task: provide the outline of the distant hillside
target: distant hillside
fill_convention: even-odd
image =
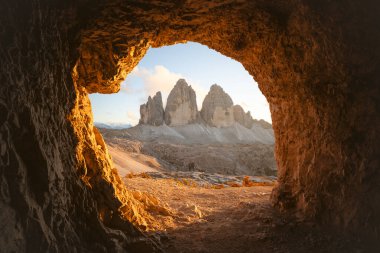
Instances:
[[[232,175],[276,176],[277,172],[274,156],[274,134],[271,124],[262,120],[254,120],[249,112],[245,112],[240,105],[234,105],[229,95],[218,85],[213,85],[204,100],[201,111],[198,111],[195,92],[184,79],[180,79],[169,94],[165,110],[163,106],[161,93],[157,92],[153,98],[149,97],[147,103],[140,106],[141,117],[138,125],[125,129],[115,129],[115,127],[99,127],[107,144],[115,166],[123,176],[130,171],[136,172],[147,171],[200,171],[208,173],[216,173]]]
[[[238,123],[234,123],[232,126],[221,128],[213,127],[203,124],[198,123],[181,126],[171,126],[163,125],[159,126],[141,125],[118,131],[103,131],[106,138],[125,138],[147,142],[151,142],[183,144],[249,144],[258,143],[270,145],[274,145],[274,139],[273,130],[270,128],[266,128],[259,124],[255,123],[251,129],[246,128]]]
[[[128,123],[106,123],[98,122],[94,122],[94,124],[97,128],[112,129],[127,129],[131,127],[132,127],[132,125]]]

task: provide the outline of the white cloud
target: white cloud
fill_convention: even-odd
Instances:
[[[130,87],[131,86],[126,85],[126,83],[122,83],[120,87],[120,92],[123,92],[128,94],[132,94],[136,92],[135,90]]]
[[[141,78],[143,81],[143,90],[134,90],[133,92],[137,93],[143,91],[146,95],[145,103],[148,96],[155,96],[156,92],[161,91],[164,105],[165,107],[167,98],[170,92],[176,83],[180,78],[185,78],[188,84],[192,86],[196,93],[197,97],[198,106],[200,106],[202,102],[208,91],[197,83],[185,77],[179,73],[172,72],[164,66],[160,65],[156,65],[153,69],[141,68],[135,67],[133,71],[130,74],[131,77],[134,76]]]
[[[245,111],[249,110],[250,106],[250,104],[249,106],[246,102],[242,101],[241,100],[240,104]]]
[[[271,123],[271,118],[269,110],[269,105],[265,98],[265,97],[256,96],[254,100],[249,102],[241,101],[237,104],[240,104],[243,108],[245,112],[250,111],[253,118],[258,119],[263,119]]]
[[[129,122],[133,125],[137,124],[139,120],[139,118],[135,112],[128,110],[127,112],[127,116],[128,122]]]
[[[186,77],[179,73],[172,72],[169,69],[162,65],[157,65],[150,69],[135,67],[129,75],[132,78],[137,78],[141,80],[140,87],[137,87],[128,81],[123,83],[121,90],[129,96],[133,96],[141,104],[146,103],[148,96],[154,96],[157,92],[161,90],[164,107],[166,106],[167,97],[179,78],[185,78],[188,84],[192,86],[196,94],[197,100],[198,110],[201,110],[202,103],[209,90],[209,84],[205,85]],[[243,107],[245,111],[251,111],[252,116],[259,119],[263,118],[271,123],[270,113],[268,117],[268,110],[269,112],[268,104],[264,96],[260,94],[254,94],[253,97],[249,96],[248,98],[239,97],[239,99],[234,100],[235,104],[239,104]],[[137,124],[139,119],[139,107],[138,105],[132,110],[127,112],[128,121],[133,124]],[[233,91],[230,96],[234,95]],[[129,81],[136,80],[137,79],[132,79]]]
[[[166,98],[178,79],[183,78],[182,74],[172,72],[168,70],[168,69],[161,65],[156,65],[153,69],[139,68],[135,68],[130,74],[142,78],[144,87],[143,88],[147,96],[154,96],[158,90],[162,92],[164,104],[166,102]]]
[[[130,78],[127,78],[121,83],[120,92],[128,94],[140,94],[146,91],[143,90],[145,89],[139,88],[134,87],[131,82],[134,82],[128,79]],[[137,66],[129,73],[128,77],[138,76],[140,74],[141,70]]]

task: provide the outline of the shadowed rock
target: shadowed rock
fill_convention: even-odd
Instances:
[[[0,239],[1,250],[8,252],[142,252],[153,251],[149,244],[141,241],[141,233],[130,224],[144,225],[146,214],[136,207],[140,204],[121,182],[113,168],[107,152],[97,143],[92,125],[91,105],[88,100],[88,93],[112,93],[120,90],[120,83],[142,58],[149,48],[189,41],[199,42],[240,62],[255,79],[270,105],[276,142],[276,155],[279,179],[272,196],[273,205],[279,209],[296,213],[301,218],[328,225],[341,232],[349,231],[379,246],[380,230],[380,158],[380,4],[376,1],[318,1],[314,0],[280,1],[247,0],[237,1],[161,1],[60,1],[14,0],[4,1],[0,9],[0,70],[0,172],[1,198],[0,227],[4,229]],[[366,252],[378,252],[378,248]]]
[[[153,98],[149,97],[147,103],[140,106],[140,115],[141,117],[139,123],[142,124],[147,124],[155,126],[159,126],[163,124],[164,120],[164,112],[161,92],[157,92]]]

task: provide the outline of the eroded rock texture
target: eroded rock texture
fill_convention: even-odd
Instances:
[[[375,1],[344,0],[339,2],[306,0],[276,1],[247,0],[237,1],[158,1],[35,1],[2,1],[0,12],[1,64],[0,113],[0,144],[1,227],[5,229],[1,236],[1,247],[9,251],[94,252],[125,250],[129,251],[150,244],[140,241],[141,235],[126,219],[137,225],[141,225],[145,216],[143,209],[139,208],[138,196],[131,195],[119,181],[100,139],[92,127],[91,109],[87,97],[88,92],[112,93],[119,90],[119,83],[135,66],[150,46],[156,47],[184,41],[195,41],[208,46],[242,63],[259,84],[262,91],[269,101],[276,140],[276,156],[279,174],[279,182],[272,196],[274,205],[283,210],[294,210],[302,218],[312,219],[344,231],[350,231],[374,243],[379,238],[380,224],[380,98],[380,5]]]
[[[169,126],[182,126],[199,123],[205,123],[209,126],[221,128],[231,126],[236,122],[247,128],[251,128],[255,122],[261,125],[264,120],[258,121],[253,119],[249,111],[246,113],[240,105],[234,105],[230,96],[219,86],[215,84],[211,86],[210,91],[204,99],[201,112],[198,111],[196,100],[196,94],[192,87],[183,79],[179,79],[168,95],[165,111],[163,109],[161,92],[157,92],[153,99],[149,95],[147,103],[140,105],[140,117],[139,124],[158,126],[165,124]],[[271,128],[270,124],[266,122],[265,128]]]
[[[142,124],[147,124],[155,126],[159,126],[163,124],[164,122],[164,112],[162,98],[161,92],[157,92],[153,97],[153,99],[150,95],[146,104],[142,104],[140,107],[140,119],[139,123]]]
[[[254,120],[253,119],[249,111],[246,113],[243,108],[239,105],[235,105],[234,104],[233,109],[234,120],[247,128],[252,128]]]
[[[219,86],[215,84],[211,86],[211,87],[202,104],[202,108],[200,112],[201,117],[208,125],[216,127],[226,127],[231,126],[234,122],[234,117],[233,102],[230,96],[226,92],[225,94],[224,90]]]
[[[196,96],[195,92],[192,87],[188,85],[184,79],[179,79],[174,87],[171,91],[168,97],[165,110],[165,121],[166,125],[173,126],[178,126],[190,124],[195,123],[199,121],[199,114],[197,105],[196,100]]]

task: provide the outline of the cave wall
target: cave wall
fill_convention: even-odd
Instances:
[[[86,2],[38,1],[6,1],[0,10],[1,66],[0,111],[1,225],[8,230],[0,239],[0,244],[14,251],[117,251],[122,249],[154,251],[154,243],[144,237],[137,228],[146,226],[149,216],[140,200],[121,185],[99,133],[93,127],[88,92],[113,93],[120,89],[120,83],[144,55],[150,46],[157,47],[185,41],[195,41],[208,46],[242,63],[259,84],[270,105],[276,140],[276,156],[279,173],[279,181],[272,195],[273,204],[281,210],[294,212],[302,219],[309,219],[374,239],[379,238],[380,221],[376,214],[380,211],[380,150],[380,93],[379,89],[380,69],[380,32],[379,4],[369,0],[360,2],[347,0],[334,3],[327,1],[189,1],[98,1]]]
[[[276,141],[276,157],[278,165],[279,182],[272,194],[272,201],[277,208],[294,212],[300,219],[307,219],[376,237],[380,222],[376,214],[380,209],[378,201],[380,192],[379,185],[379,128],[379,43],[380,35],[378,11],[380,7],[375,1],[356,2],[347,0],[336,3],[325,1],[219,1],[187,1],[170,4],[162,1],[140,1],[127,4],[111,4],[103,6],[102,12],[83,34],[83,52],[91,58],[78,61],[79,72],[84,86],[90,92],[113,92],[119,89],[119,81],[131,70],[149,46],[157,47],[184,41],[195,41],[208,46],[242,63],[259,84],[270,105]],[[113,62],[114,66],[104,69],[101,62]],[[121,18],[116,20],[114,13]],[[99,61],[94,61],[93,54]]]
[[[138,227],[143,227],[146,222],[140,201],[124,188],[116,172],[113,168],[101,136],[93,127],[90,103],[86,92],[75,83],[75,65],[78,55],[80,25],[77,21],[82,18],[78,13],[79,4],[73,5],[56,1],[16,1],[6,2],[2,1],[0,11],[0,59],[0,193],[0,225],[1,229],[0,244],[0,252],[150,252],[159,251],[154,242],[144,236]]]

